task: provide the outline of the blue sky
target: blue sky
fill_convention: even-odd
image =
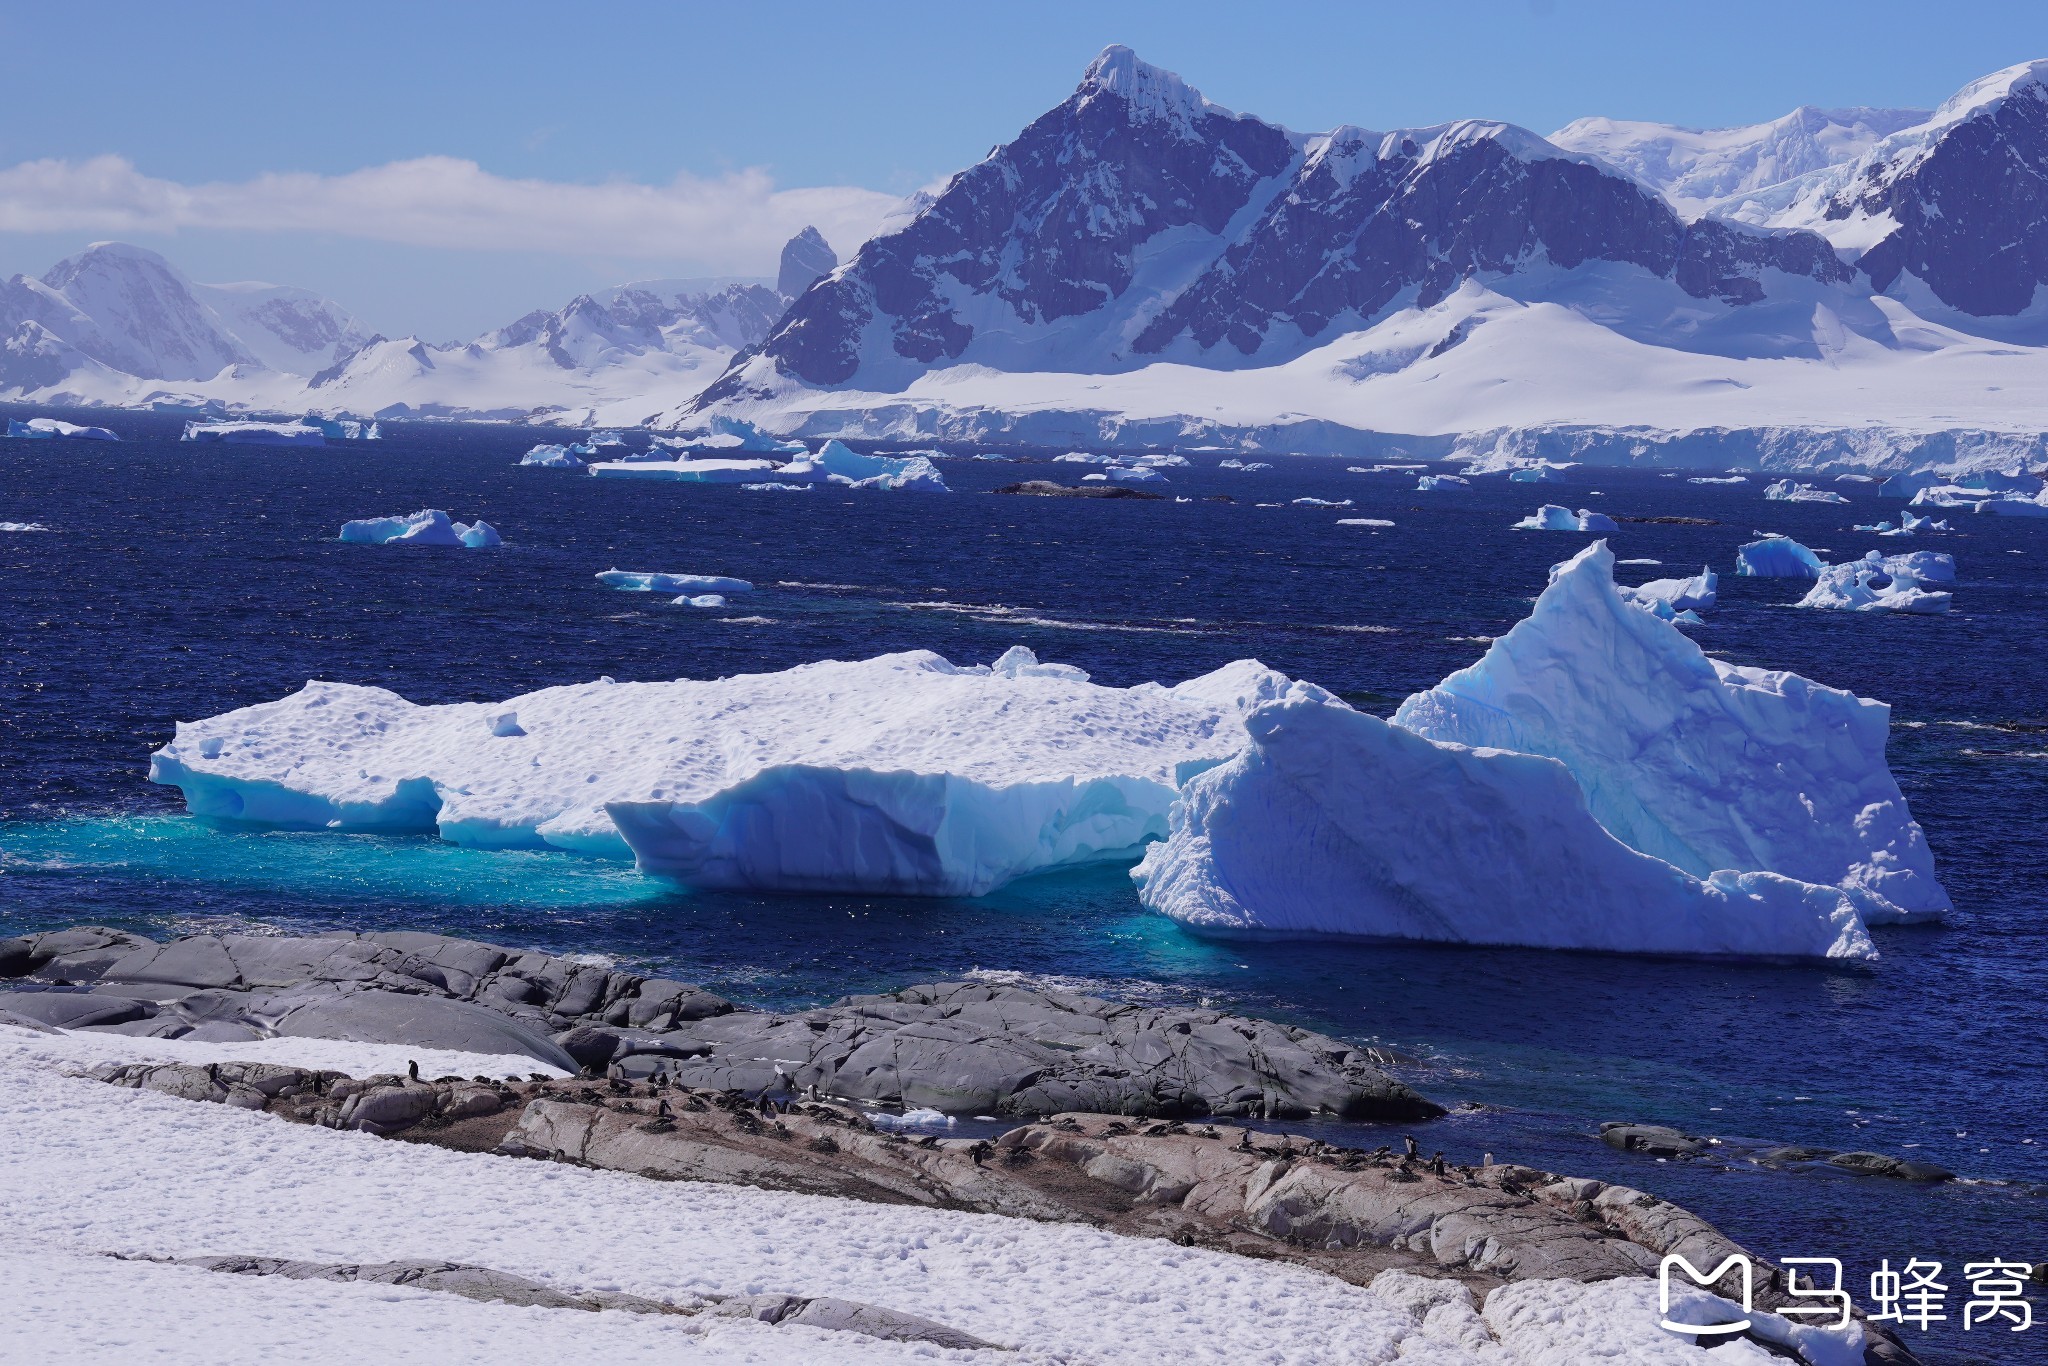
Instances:
[[[1588,112],[1716,127],[1773,117],[1799,104],[1931,106],[1972,77],[2048,52],[2048,5],[2016,4],[1611,3],[1607,0],[1498,0],[1459,4],[1230,4],[838,5],[415,3],[169,5],[76,1],[0,10],[0,49],[10,53],[0,168],[0,270],[36,272],[95,238],[118,237],[160,249],[201,279],[264,278],[321,289],[387,332],[461,337],[587,288],[652,275],[770,272],[785,226],[811,215],[852,236],[888,201],[973,161],[1065,95],[1102,45],[1123,41],[1225,104],[1304,131],[1346,122],[1384,129],[1480,115],[1548,131]]]

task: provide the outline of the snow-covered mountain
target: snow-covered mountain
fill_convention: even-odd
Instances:
[[[1196,440],[1274,449],[1522,451],[1565,448],[1578,458],[1884,463],[1963,448],[1996,459],[2041,457],[2048,424],[2048,351],[2009,345],[2048,258],[2048,103],[2033,65],[1978,82],[1937,111],[1801,110],[1771,123],[1711,133],[1586,119],[1549,140],[1508,124],[1468,121],[1421,129],[1300,134],[1217,106],[1178,78],[1113,47],[1092,65],[1071,97],[947,185],[915,218],[871,238],[850,261],[799,298],[764,341],[662,425],[690,429],[717,413],[749,417],[786,434],[1130,444]]]

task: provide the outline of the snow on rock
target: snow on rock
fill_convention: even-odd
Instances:
[[[6,435],[11,438],[48,439],[84,439],[108,441],[119,441],[118,435],[110,429],[97,426],[83,426],[49,418],[36,418],[23,421],[9,418]]]
[[[1611,532],[1619,530],[1617,524],[1607,515],[1582,509],[1575,513],[1568,509],[1557,505],[1543,505],[1533,514],[1515,523],[1512,529],[1583,532]]]
[[[523,456],[519,463],[523,466],[535,466],[545,468],[582,469],[595,454],[594,449],[581,443],[570,445],[556,443],[535,445]]]
[[[1448,474],[1423,474],[1418,480],[1415,491],[1446,491],[1469,487],[1469,481],[1464,477]]]
[[[1952,593],[1925,589],[1922,585],[1930,580],[1953,581],[1954,569],[1952,558],[1930,552],[1888,557],[1871,550],[1864,559],[1824,568],[1814,585],[1796,605],[1802,608],[1859,611],[1884,611],[1917,614],[1942,614],[1951,609]]]
[[[1837,492],[1784,478],[1769,485],[1764,489],[1764,495],[1767,500],[1845,504],[1850,500]]]
[[[754,586],[751,582],[737,578],[711,575],[625,571],[614,568],[597,574],[596,579],[608,587],[623,591],[695,594],[751,592]]]
[[[1741,546],[1737,553],[1737,575],[1748,577],[1776,577],[1817,578],[1826,566],[1814,552],[1790,537],[1775,534]]]
[[[1843,893],[1767,873],[1717,873],[1705,881],[1622,843],[1596,820],[1572,772],[1558,759],[1436,741],[1330,700],[1302,697],[1270,703],[1247,719],[1252,747],[1188,783],[1167,840],[1151,847],[1132,875],[1145,905],[1203,933],[1323,934],[1606,951],[1848,958],[1875,956],[1867,932]],[[1629,609],[1659,631],[1671,629]]]
[[[642,868],[694,885],[771,890],[976,895],[1029,872],[1133,854],[1143,841],[1163,835],[1178,782],[1244,746],[1243,716],[1272,697],[1324,694],[1245,660],[1175,687],[1109,688],[1016,647],[994,665],[965,669],[924,651],[713,680],[560,686],[502,702],[419,706],[383,689],[315,681],[286,698],[184,725],[152,759],[151,780],[180,787],[192,813],[302,829],[433,831],[460,845],[560,848],[638,860]],[[494,738],[488,718],[514,710],[525,735]]]
[[[361,519],[343,523],[338,539],[349,543],[375,545],[404,544],[484,548],[502,545],[502,539],[495,529],[481,519],[471,525],[453,522],[444,510],[426,509],[409,515]]]
[[[829,440],[814,454],[783,466],[777,476],[783,480],[823,480],[868,489],[950,492],[941,474],[928,458],[922,456],[896,457],[860,454],[838,440]]]
[[[1600,541],[1556,569],[1530,615],[1494,642],[1480,662],[1403,701],[1394,722],[1435,740],[1556,757],[1578,780],[1594,818],[1624,843],[1700,878],[1721,870],[1768,872],[1846,891],[1866,920],[1899,921],[1929,919],[1950,908],[1923,836],[1885,762],[1889,707],[1791,674],[1713,661],[1679,630],[1624,601],[1612,581],[1613,553]]]
[[[1617,586],[1622,596],[1665,620],[1676,620],[1690,614],[1713,609],[1717,604],[1718,575],[1709,567],[1703,567],[1701,575],[1688,578],[1670,578],[1654,580],[1633,587]]]
[[[181,441],[290,446],[324,446],[327,438],[321,429],[302,423],[268,423],[249,421],[231,421],[215,422],[194,421],[186,423]]]

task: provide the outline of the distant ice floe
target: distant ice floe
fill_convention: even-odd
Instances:
[[[107,441],[119,441],[119,436],[109,428],[74,424],[50,418],[36,418],[25,421],[9,418],[7,424],[6,437],[22,439],[81,439]]]
[[[1896,528],[1888,519],[1872,524],[1854,526],[1854,530],[1889,537],[1909,536],[1923,532],[1946,532],[1952,529],[1946,520],[1937,521],[1931,517],[1916,516],[1909,511],[1902,511]]]
[[[1703,567],[1700,575],[1687,578],[1670,578],[1654,580],[1632,587],[1618,585],[1618,591],[1623,597],[1664,620],[1692,624],[1700,624],[1699,612],[1711,610],[1717,605],[1719,576],[1709,567]]]
[[[752,592],[755,586],[750,581],[724,576],[675,573],[626,571],[614,568],[596,573],[595,578],[607,587],[622,591],[679,594],[722,594]]]
[[[19,533],[52,532],[53,528],[39,523],[27,522],[0,521],[0,533]]]
[[[2048,517],[2048,492],[2029,493],[2015,490],[1990,491],[1959,485],[1940,485],[1920,489],[1912,495],[1909,506],[1962,510],[1977,514],[2016,517]]]
[[[1764,496],[1767,500],[1782,501],[1845,504],[1851,500],[1836,491],[1822,489],[1812,485],[1784,478],[1765,487]]]
[[[1737,551],[1737,575],[1744,577],[1776,577],[1817,578],[1826,566],[1816,553],[1792,538],[1773,534],[1743,545]]]
[[[1570,465],[1541,464],[1533,466],[1511,470],[1509,474],[1509,481],[1517,483],[1564,483],[1563,471]]]
[[[1724,476],[1700,476],[1687,478],[1686,482],[1698,485],[1728,485],[1739,484],[1748,482],[1747,477],[1742,475],[1728,475]]]
[[[833,439],[813,454],[798,445],[796,457],[785,461],[747,456],[700,458],[690,452],[680,459],[640,459],[599,461],[589,464],[589,473],[599,477],[688,482],[794,486],[828,484],[864,489],[950,492],[936,465],[925,455],[896,457],[862,454]],[[780,449],[797,443],[775,443]]]
[[[697,595],[683,595],[672,599],[672,605],[711,609],[727,607],[727,598],[720,594],[701,594]]]
[[[776,476],[782,468],[768,458],[687,458],[676,460],[629,460],[595,461],[588,465],[589,473],[594,477],[705,483],[740,484],[759,481]]]
[[[1615,588],[1612,554],[1602,541],[1557,568],[1530,616],[1492,644],[1480,662],[1407,699],[1389,724],[1325,698],[1289,698],[1251,713],[1248,749],[1188,782],[1169,835],[1132,872],[1147,905],[1206,932],[1335,934],[1622,951],[1844,958],[1875,956],[1864,920],[1924,920],[1948,908],[1924,840],[1883,760],[1888,708],[1789,674],[1722,664]]]
[[[454,523],[446,512],[438,509],[426,509],[408,515],[361,519],[343,523],[338,539],[349,543],[375,545],[400,544],[486,548],[502,545],[502,537],[490,524],[480,519],[472,524]]]
[[[1950,611],[1953,595],[1949,592],[1925,588],[1926,583],[1954,581],[1955,564],[1951,556],[1926,551],[1888,557],[1873,549],[1864,558],[1824,568],[1812,588],[1795,606],[1811,609],[1939,614]]]
[[[550,443],[533,446],[520,460],[520,465],[546,468],[583,469],[597,453],[593,447],[580,443],[571,445]]]
[[[328,438],[322,428],[302,422],[272,423],[249,421],[191,421],[186,424],[180,439],[186,442],[306,447],[325,447]]]
[[[813,490],[814,485],[770,481],[757,483],[747,483],[740,486],[744,491],[763,492],[808,492]]]
[[[1415,488],[1416,492],[1435,491],[1449,491],[1469,487],[1469,480],[1459,475],[1447,474],[1424,474],[1419,478]]]
[[[1359,517],[1338,519],[1337,525],[1344,526],[1358,526],[1380,528],[1394,527],[1396,523],[1391,520]]]
[[[1104,466],[1118,463],[1118,457],[1114,456],[1077,451],[1063,454],[1053,458],[1053,463],[1064,463],[1098,465]]]
[[[1317,508],[1345,508],[1354,506],[1354,500],[1350,499],[1336,500],[1329,500],[1317,497],[1301,497],[1292,500],[1293,505],[1298,506]]]
[[[1231,469],[1249,473],[1253,472],[1268,471],[1275,468],[1270,462],[1248,462],[1235,458],[1228,458],[1219,462],[1218,469]]]
[[[1244,746],[1243,715],[1274,698],[1325,694],[1245,660],[1175,687],[1110,688],[1016,646],[991,665],[963,668],[923,651],[712,680],[559,686],[501,702],[418,706],[382,689],[316,681],[289,697],[184,726],[152,759],[152,780],[180,786],[192,812],[301,829],[435,831],[450,842],[489,847],[555,847],[637,860],[641,868],[701,887],[977,896],[1034,871],[1133,856],[1142,842],[1163,835],[1179,783]],[[524,735],[494,737],[488,718],[514,711]]]
[[[1615,521],[1607,515],[1582,509],[1575,513],[1568,509],[1557,505],[1544,505],[1533,514],[1513,524],[1512,529],[1525,530],[1585,532],[1613,532],[1619,529]]]

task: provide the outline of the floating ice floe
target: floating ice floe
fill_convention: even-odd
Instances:
[[[1291,500],[1295,506],[1300,506],[1318,508],[1346,508],[1354,505],[1354,500],[1350,499],[1336,500],[1329,500],[1317,497],[1302,497]]]
[[[1619,530],[1617,524],[1607,515],[1582,509],[1575,513],[1568,509],[1557,505],[1544,505],[1533,514],[1513,524],[1512,529],[1583,532],[1611,532]]]
[[[1740,475],[1728,475],[1724,476],[1700,476],[1687,478],[1686,482],[1698,485],[1728,485],[1739,484],[1748,482],[1747,477]]]
[[[672,599],[672,605],[702,608],[722,608],[728,605],[725,596],[718,594],[701,594],[699,595],[683,595]]]
[[[1664,620],[1693,624],[1700,624],[1699,612],[1713,609],[1717,604],[1718,575],[1709,567],[1703,567],[1701,575],[1688,578],[1670,578],[1654,580],[1633,587],[1617,586],[1623,597]]]
[[[502,545],[502,537],[490,524],[480,519],[471,525],[453,522],[444,510],[426,509],[409,515],[352,520],[343,524],[338,539],[350,543],[375,545],[404,544],[487,548]]]
[[[1359,526],[1379,528],[1394,527],[1396,523],[1391,520],[1361,517],[1338,519],[1337,525],[1344,526]]]
[[[583,444],[567,445],[556,443],[535,445],[520,460],[520,465],[546,468],[583,469],[596,452],[590,447]]]
[[[1966,510],[1982,515],[2029,517],[2048,517],[2048,492],[2032,495],[2018,491],[1988,491],[1960,486],[1939,486],[1921,489],[1912,496],[1910,506]]]
[[[54,529],[39,523],[25,522],[0,521],[0,533],[18,533],[49,532]]]
[[[1953,594],[1924,588],[1927,582],[1954,581],[1954,564],[1950,556],[1927,552],[1888,557],[1871,550],[1864,559],[1823,568],[1812,589],[1795,605],[1802,608],[1859,611],[1884,611],[1917,614],[1941,614],[1951,609]]]
[[[457,844],[557,848],[637,859],[642,868],[699,887],[973,896],[1042,869],[1134,856],[1141,842],[1162,836],[1179,782],[1245,746],[1242,716],[1267,700],[1324,693],[1245,660],[1177,686],[1100,687],[1073,667],[1042,663],[1019,646],[991,665],[965,669],[924,651],[705,681],[588,684],[551,688],[502,702],[419,706],[383,689],[314,681],[292,696],[183,726],[152,759],[151,779],[180,787],[192,812],[298,829],[432,831]],[[494,737],[487,719],[515,711],[523,736]]]
[[[1847,504],[1850,500],[1840,493],[1784,478],[1765,487],[1764,494],[1765,499],[1777,501],[1810,502],[1840,504]]]
[[[1509,471],[1509,481],[1519,483],[1564,483],[1563,470],[1569,466],[1543,464]]]
[[[1616,837],[1699,878],[1718,870],[1770,872],[1847,891],[1866,919],[1924,920],[1949,908],[1924,839],[1884,761],[1890,708],[1798,676],[1712,660],[1681,632],[1624,602],[1612,583],[1612,554],[1601,541],[1558,568],[1529,616],[1494,642],[1481,661],[1402,703],[1394,721],[1432,739],[1557,757],[1578,777],[1594,817]]]
[[[74,424],[50,418],[36,418],[25,421],[9,418],[7,424],[7,436],[11,438],[40,439],[80,439],[110,441],[119,441],[118,435],[109,428]]]
[[[626,571],[615,568],[595,574],[596,579],[609,588],[632,592],[657,592],[688,595],[751,592],[754,586],[751,582],[737,578],[711,575]]]
[[[1737,575],[1744,577],[1775,577],[1816,578],[1827,567],[1817,554],[1792,538],[1773,534],[1743,545],[1737,551]]]
[[[749,458],[686,458],[678,460],[616,460],[590,463],[588,473],[597,477],[705,483],[746,483],[777,475],[781,469],[772,460]]]
[[[1268,471],[1275,467],[1268,462],[1247,462],[1233,457],[1219,461],[1218,468],[1223,469],[1231,469],[1243,472],[1251,472]]]
[[[328,439],[321,429],[302,422],[272,423],[249,421],[191,421],[186,424],[180,439],[187,442],[312,447],[323,447]]]
[[[923,456],[897,457],[860,454],[836,439],[828,441],[815,454],[789,462],[776,472],[781,481],[823,481],[857,488],[895,491],[950,492],[938,468]]]
[[[1447,491],[1469,487],[1469,481],[1462,476],[1450,474],[1423,474],[1418,480],[1415,491]]]
[[[1084,464],[1105,466],[1118,463],[1118,457],[1077,451],[1067,453],[1054,457],[1053,462],[1058,463]]]
[[[756,483],[747,483],[740,486],[744,491],[793,492],[809,492],[816,486],[809,484],[803,484],[769,481]]]

